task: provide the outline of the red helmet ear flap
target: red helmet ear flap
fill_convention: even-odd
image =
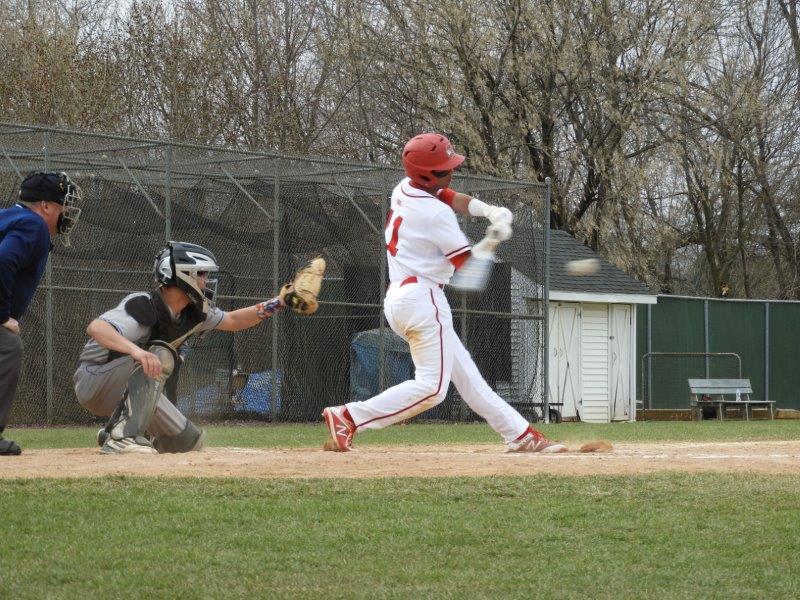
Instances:
[[[405,145],[402,155],[403,164],[407,175],[414,184],[423,187],[431,187],[437,179],[431,172],[436,171],[450,171],[461,165],[466,158],[462,155],[456,154],[449,140],[443,135],[436,133],[426,133],[415,136]]]

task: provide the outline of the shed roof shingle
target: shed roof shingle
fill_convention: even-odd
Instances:
[[[583,245],[565,231],[557,230],[550,230],[550,291],[576,292],[606,294],[625,294],[652,295],[644,284],[631,277],[615,266],[606,261],[591,249]],[[573,260],[578,260],[596,257],[600,262],[601,268],[596,274],[585,276],[571,276],[566,273],[565,268],[566,263]]]

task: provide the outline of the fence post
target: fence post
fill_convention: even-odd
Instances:
[[[543,309],[543,333],[544,341],[543,368],[543,390],[542,394],[543,416],[544,423],[549,423],[549,287],[550,265],[550,212],[552,181],[548,176],[545,180],[546,186],[546,194],[542,219],[544,246],[543,291],[542,305]]]
[[[282,216],[280,202],[280,178],[276,169],[273,197],[273,293],[278,294],[280,283],[280,227]],[[274,423],[277,419],[278,354],[278,340],[279,334],[278,319],[272,318],[268,320],[271,330],[271,375],[270,398],[270,420]]]
[[[53,366],[54,355],[53,332],[53,309],[52,252],[48,258],[45,275],[46,281],[46,315],[45,319],[46,327],[46,331],[45,335],[46,339],[46,422],[49,427],[53,423],[54,401],[54,389]],[[50,168],[49,146],[50,144],[50,131],[44,131],[44,170],[49,172]]]
[[[467,320],[467,295],[466,291],[461,291],[460,296],[460,305],[461,309],[460,324],[460,334],[461,340],[464,346],[467,347],[467,329],[468,325]],[[471,219],[468,215],[465,219]]]
[[[461,310],[460,321],[460,337],[463,344],[466,348],[468,339],[467,332],[468,325],[467,318],[467,291],[462,290],[460,294],[460,306]],[[470,218],[467,214],[465,217],[465,225]],[[473,193],[469,190],[464,193]]]
[[[171,231],[171,177],[172,155],[172,148],[170,143],[167,143],[165,151],[165,230],[166,242],[170,241],[172,236]]]
[[[379,389],[382,391],[386,389],[386,362],[384,338],[386,324],[385,317],[382,308],[379,311]],[[381,307],[384,305],[386,290],[386,277],[387,260],[385,256],[386,251],[385,246],[385,239],[383,235],[378,235],[379,247],[378,254],[380,257],[380,280],[379,285],[380,301]],[[384,214],[387,214],[391,204],[391,187],[388,192],[384,192],[384,196],[382,200],[382,206],[384,210]]]
[[[764,367],[765,377],[764,400],[769,400],[769,376],[770,354],[769,350],[770,342],[769,336],[770,306],[770,302],[765,302],[765,328]]]
[[[460,301],[459,336],[464,347],[467,347],[468,338],[467,334],[468,328],[467,305],[467,292],[462,290],[459,295]],[[457,409],[450,410],[450,415],[455,414],[458,421],[462,421],[466,420],[470,410],[464,401],[457,405]],[[470,218],[469,216],[464,216],[465,221],[464,223],[465,227]],[[465,189],[464,193],[471,195],[472,189]]]
[[[707,355],[710,351],[709,321],[709,302],[706,298],[704,301],[704,351]],[[709,357],[705,356],[705,377],[706,379],[710,378],[710,368]]]
[[[652,354],[652,304],[647,304],[647,353]],[[652,365],[650,360],[648,360],[647,365],[647,408],[652,410]],[[646,383],[642,382],[643,390]]]

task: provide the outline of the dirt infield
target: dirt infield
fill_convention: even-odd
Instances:
[[[777,474],[800,474],[800,441],[768,442],[624,444],[615,444],[613,452],[597,454],[568,453],[555,455],[515,454],[505,453],[499,445],[385,446],[366,446],[347,454],[324,452],[320,449],[302,448],[285,450],[224,447],[213,447],[197,453],[175,455],[103,456],[94,448],[27,451],[18,457],[8,457],[0,461],[0,478],[87,477],[110,475],[185,477],[320,478],[419,477],[526,475],[545,473],[571,475],[612,474],[637,474],[667,471],[701,472],[706,471],[735,471]]]

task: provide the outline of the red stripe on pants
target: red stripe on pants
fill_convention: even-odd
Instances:
[[[361,427],[377,420],[388,418],[409,410],[428,399],[439,394],[441,388],[443,376],[443,328],[439,319],[439,312],[434,299],[432,290],[429,290],[432,303],[435,309],[436,321],[439,326],[440,356],[440,372],[437,390],[432,394],[425,397],[409,406],[387,415],[385,415],[371,419],[363,423],[356,425],[356,428]]]

